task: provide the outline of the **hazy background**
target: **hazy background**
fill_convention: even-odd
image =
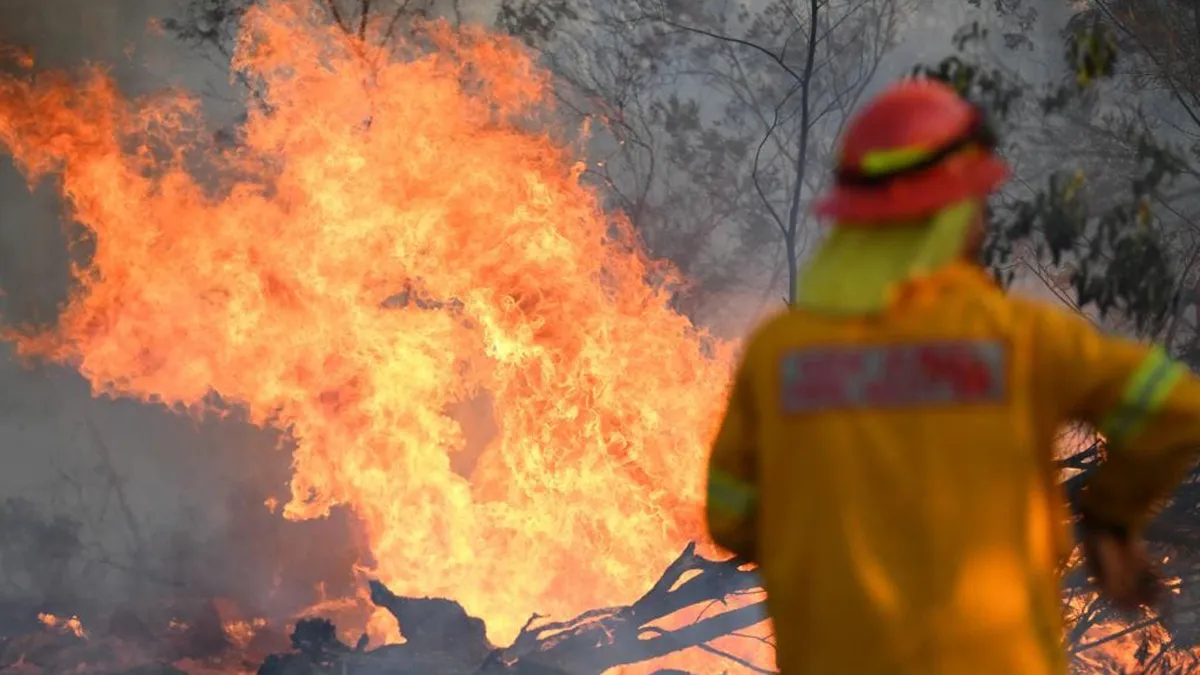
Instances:
[[[221,496],[232,482],[253,476],[279,460],[260,452],[248,456],[247,447],[264,441],[236,425],[203,425],[167,412],[130,402],[94,400],[80,377],[70,372],[42,367],[29,370],[11,358],[11,348],[5,343],[0,364],[0,432],[4,461],[0,474],[0,495],[39,493],[44,500],[61,487],[57,470],[79,471],[97,460],[81,424],[90,419],[113,453],[115,467],[127,480],[131,507],[146,518],[164,522],[181,521],[188,509],[199,505],[208,522],[225,519]],[[109,67],[123,90],[135,95],[176,83],[195,89],[224,82],[219,70],[189,54],[186,46],[148,32],[148,19],[166,6],[153,0],[90,1],[86,0],[6,0],[0,3],[0,42],[32,48],[39,68],[76,68],[88,61]],[[68,275],[65,232],[61,226],[60,207],[53,186],[43,185],[31,195],[25,182],[7,160],[0,163],[0,280],[5,318],[10,322],[43,321],[52,318],[65,298]]]
[[[67,512],[84,522],[85,558],[101,560],[88,589],[97,602],[127,600],[132,588],[158,587],[153,592],[200,596],[237,590],[236,568],[244,566],[244,587],[270,586],[269,572],[244,561],[281,555],[261,528],[282,520],[262,506],[267,495],[285,495],[290,462],[286,450],[276,450],[277,435],[233,420],[198,420],[128,400],[94,399],[82,378],[68,369],[18,363],[6,342],[0,348],[0,499],[25,496],[52,513]],[[91,62],[109,70],[123,91],[132,96],[180,85],[203,95],[207,112],[216,127],[231,122],[237,110],[224,68],[151,27],[150,20],[171,10],[174,3],[158,0],[3,0],[0,4],[0,42],[32,49],[39,69],[75,69]],[[51,184],[31,191],[6,158],[0,161],[0,301],[6,323],[51,321],[67,294],[68,262],[59,201]],[[157,576],[195,580],[207,572],[230,577],[212,588],[167,584]],[[152,580],[131,571],[139,546],[154,560]],[[348,559],[341,574],[349,574]]]

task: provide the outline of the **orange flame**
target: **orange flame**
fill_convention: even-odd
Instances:
[[[77,616],[73,616],[63,619],[53,614],[47,613],[38,613],[38,621],[48,628],[52,628],[64,633],[69,633],[73,634],[77,637],[86,639],[88,637],[87,633],[84,629],[80,620]]]
[[[338,503],[353,508],[366,530],[379,577],[397,593],[453,597],[488,623],[491,639],[506,643],[533,610],[562,617],[637,597],[691,538],[700,537],[704,455],[723,402],[732,345],[712,339],[670,308],[671,271],[644,258],[625,221],[604,212],[566,147],[537,123],[551,112],[548,78],[513,41],[478,30],[426,26],[432,52],[404,43],[393,51],[367,47],[287,0],[270,0],[249,14],[234,64],[267,87],[272,112],[252,112],[239,149],[222,151],[205,142],[195,100],[177,92],[131,102],[97,69],[77,81],[62,74],[0,75],[0,140],[32,182],[56,172],[73,218],[87,228],[95,253],[76,272],[77,287],[53,331],[13,336],[22,354],[75,365],[100,393],[139,398],[198,413],[210,408],[210,391],[246,408],[254,423],[287,428],[296,443],[288,518],[320,518]],[[463,427],[445,410],[483,390],[492,398],[497,433],[472,470],[454,469],[465,449]],[[207,163],[202,175],[186,169],[199,156]],[[196,176],[221,175],[218,186]]]
[[[246,648],[254,637],[256,633],[267,626],[267,620],[260,618],[256,618],[249,620],[244,620],[240,619],[226,622],[223,623],[223,630],[229,640],[235,645],[241,648]]]

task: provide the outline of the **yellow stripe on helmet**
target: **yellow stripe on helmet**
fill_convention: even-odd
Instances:
[[[911,146],[900,148],[875,150],[865,154],[857,166],[857,172],[864,176],[871,177],[885,176],[896,173],[917,165],[927,160],[933,155],[933,151],[925,147]]]

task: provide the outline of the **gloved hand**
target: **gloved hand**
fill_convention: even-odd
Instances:
[[[1085,559],[1091,576],[1101,593],[1109,599],[1118,610],[1132,612],[1143,607],[1157,609],[1166,596],[1167,590],[1157,565],[1152,560],[1142,540],[1121,532],[1103,528],[1083,527],[1083,543]]]

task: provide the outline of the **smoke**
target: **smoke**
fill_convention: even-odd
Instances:
[[[309,595],[317,582],[328,582],[327,591],[349,582],[354,556],[349,523],[343,517],[312,523],[289,523],[266,509],[265,499],[286,494],[290,453],[263,451],[281,444],[278,434],[252,427],[234,417],[199,421],[170,411],[129,401],[93,398],[89,386],[71,369],[19,363],[8,343],[0,344],[0,445],[4,464],[0,474],[0,522],[6,527],[6,546],[0,546],[0,599],[13,595],[34,603],[83,596],[98,609],[156,596],[231,596],[244,603],[285,612],[314,600]],[[239,110],[224,69],[152,28],[152,21],[175,7],[160,0],[125,0],[114,4],[89,0],[7,0],[0,4],[0,44],[31,51],[38,70],[75,70],[87,63],[103,64],[125,94],[137,95],[175,86],[204,94],[207,118],[219,125],[234,120]],[[51,322],[67,298],[71,257],[88,254],[79,232],[63,219],[61,203],[52,185],[29,186],[6,159],[0,163],[0,310],[5,325]],[[79,522],[76,545],[59,544],[54,554],[65,558],[68,575],[41,575],[44,528],[57,514]],[[279,585],[279,560],[303,561],[304,573],[293,574],[298,591]],[[7,528],[22,528],[35,533],[18,542]],[[316,546],[321,550],[290,550],[301,545]]]

